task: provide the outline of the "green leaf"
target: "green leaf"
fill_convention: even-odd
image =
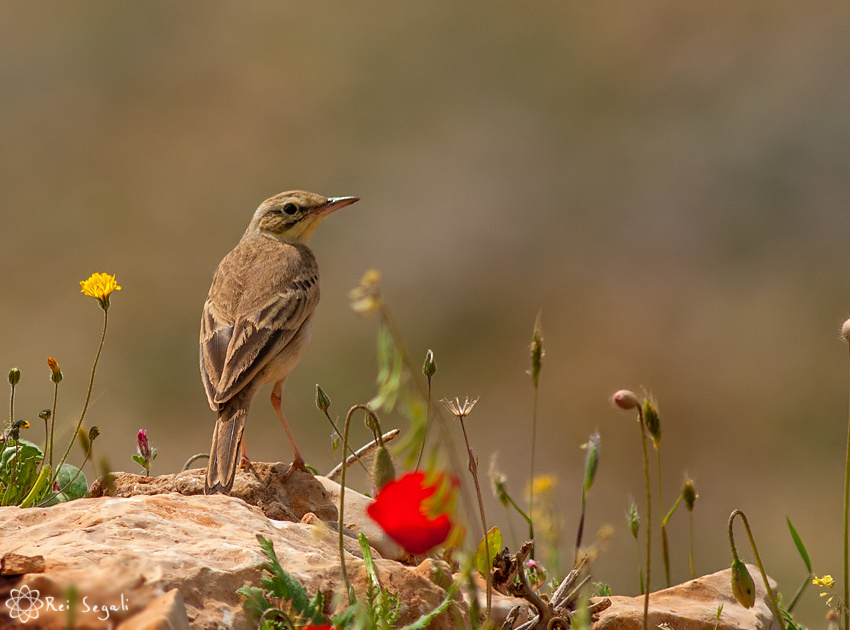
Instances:
[[[799,535],[791,523],[790,518],[786,516],[786,520],[793,540],[809,572],[812,573],[812,565],[807,551]]]
[[[432,611],[420,617],[415,621],[403,627],[399,630],[423,630],[427,628],[436,617],[446,611],[452,603],[457,589],[457,584],[452,584],[447,592],[446,596],[440,605]]]
[[[85,476],[76,466],[66,463],[60,469],[56,480],[63,492],[70,500],[84,497],[88,491],[88,484]]]
[[[309,605],[309,599],[306,591],[297,579],[282,568],[274,550],[273,542],[257,533],[258,541],[265,555],[269,558],[269,562],[264,564],[263,568],[272,574],[272,578],[264,578],[261,583],[275,598],[288,600],[295,611],[299,613],[305,613]]]
[[[475,553],[473,558],[475,566],[479,573],[485,578],[492,567],[494,559],[502,547],[502,537],[500,529],[496,526],[489,530],[486,538],[482,538]],[[487,542],[489,542],[489,555],[487,552]],[[488,564],[488,556],[489,558],[489,567]]]
[[[247,616],[251,619],[257,620],[271,604],[265,597],[264,592],[261,588],[247,585],[236,590],[236,592],[242,595],[247,599],[243,603],[243,608]]]

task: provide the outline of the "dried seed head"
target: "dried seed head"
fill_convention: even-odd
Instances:
[[[739,559],[734,558],[731,568],[731,586],[733,594],[739,603],[746,608],[751,608],[755,602],[755,584],[745,564]]]
[[[635,409],[640,407],[640,401],[635,393],[630,390],[622,389],[614,393],[611,398],[612,403],[616,406],[624,410],[628,410]]]
[[[433,353],[431,349],[429,349],[426,354],[425,360],[423,366],[423,374],[430,380],[436,371],[436,366]]]
[[[846,320],[841,327],[841,336],[846,340],[850,342],[850,319]]]
[[[316,388],[316,405],[319,410],[323,412],[326,412],[330,406],[331,402],[329,398],[325,393],[321,387],[317,383]]]
[[[442,399],[440,401],[448,411],[458,419],[464,418],[470,414],[479,399],[477,397],[471,401],[467,396],[462,403],[457,396],[454,400]]]
[[[648,432],[653,442],[654,447],[657,449],[660,442],[661,433],[660,426],[660,421],[656,407],[652,400],[648,398],[646,398],[643,403],[643,418]]]
[[[695,489],[692,478],[687,478],[684,483],[682,491],[682,497],[689,512],[693,512],[695,502],[698,497],[698,495]]]
[[[10,370],[8,378],[10,385],[14,386],[19,383],[21,377],[21,373],[19,369],[15,367]]]

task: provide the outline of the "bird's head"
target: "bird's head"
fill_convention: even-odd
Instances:
[[[297,243],[307,243],[315,229],[327,215],[336,210],[358,201],[359,197],[344,197],[326,198],[320,195],[304,191],[291,191],[278,194],[266,200],[258,207],[245,234],[260,232],[281,241]]]

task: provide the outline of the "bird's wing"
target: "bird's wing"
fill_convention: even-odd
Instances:
[[[264,239],[244,241],[224,259],[218,269],[204,307],[201,325],[201,372],[210,404],[215,409],[245,387],[255,375],[283,350],[314,310],[319,300],[318,270],[313,257],[308,249]]]

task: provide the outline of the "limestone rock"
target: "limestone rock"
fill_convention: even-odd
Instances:
[[[298,522],[308,511],[313,513],[323,520],[337,520],[336,507],[320,482],[311,474],[296,470],[287,475],[288,464],[253,462],[247,470],[237,469],[230,496],[242,499],[247,503],[258,507],[268,518]],[[123,472],[115,473],[112,483],[107,489],[98,479],[92,486],[91,493],[93,497],[107,496],[120,497],[177,493],[188,496],[204,494],[205,469],[192,469],[177,474],[149,477]]]
[[[0,575],[7,576],[12,576],[21,575],[29,573],[42,573],[45,569],[45,564],[44,557],[39,555],[35,556],[28,556],[19,554],[12,552],[8,552],[0,560]]]
[[[752,608],[746,609],[737,602],[731,591],[731,573],[728,569],[650,594],[648,624],[651,629],[665,624],[677,630],[714,630],[718,605],[724,605],[717,626],[717,630],[781,630],[774,617],[763,581],[756,566],[746,565],[756,584],[756,602]],[[633,597],[609,596],[612,605],[600,614],[598,622],[593,625],[593,630],[640,630],[642,623],[644,596]],[[776,585],[771,579],[771,587],[776,593]]]
[[[13,588],[39,590],[38,621],[20,627],[66,628],[67,607],[74,607],[74,627],[80,630],[106,628],[108,623],[129,624],[127,628],[156,628],[144,623],[151,606],[162,611],[153,601],[176,588],[182,596],[190,629],[248,628],[242,607],[243,597],[235,591],[245,584],[259,585],[264,557],[255,537],[258,533],[272,540],[283,567],[300,581],[309,593],[324,592],[329,606],[342,584],[336,534],[325,528],[300,523],[269,520],[258,508],[230,496],[182,496],[176,493],[122,498],[106,497],[76,500],[47,508],[0,507],[0,558],[12,553],[45,558],[45,573],[0,578],[0,602],[7,602]],[[401,625],[438,606],[446,592],[426,577],[394,561],[376,559],[377,570],[384,586],[402,595]],[[346,552],[347,571],[360,598],[365,590],[365,571],[362,559]],[[435,630],[448,630],[455,627],[450,614],[443,614],[430,626]],[[0,628],[12,624],[9,608],[0,604]],[[179,618],[179,602],[161,605]],[[355,550],[356,541],[346,539],[346,549]],[[457,607],[465,617],[469,612],[461,601]]]
[[[189,630],[189,623],[184,602],[179,590],[175,588],[154,600],[139,613],[120,625],[117,630]]]

